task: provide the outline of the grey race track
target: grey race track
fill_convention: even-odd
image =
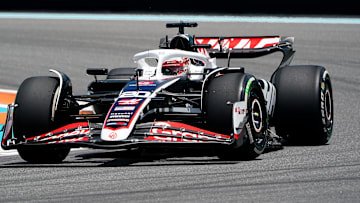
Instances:
[[[223,162],[214,157],[193,157],[188,155],[171,157],[159,154],[147,155],[143,159],[120,151],[86,150],[72,151],[64,163],[57,165],[32,165],[25,163],[17,156],[0,156],[0,202],[61,202],[65,201],[96,202],[129,202],[231,202],[360,202],[360,138],[359,134],[360,82],[360,25],[338,24],[243,23],[209,23],[201,22],[197,29],[187,29],[188,33],[199,35],[270,35],[295,36],[295,47],[297,51],[293,64],[317,64],[325,66],[330,72],[334,90],[335,116],[335,124],[333,136],[328,145],[320,146],[295,147],[287,146],[284,149],[263,154],[257,160],[241,162]],[[164,22],[114,21],[38,20],[0,19],[0,88],[16,89],[26,77],[38,75],[48,75],[48,68],[61,70],[68,74],[73,82],[75,94],[85,93],[87,85],[92,78],[84,74],[87,67],[114,67],[133,66],[132,55],[143,50],[157,48],[160,37],[175,34],[176,30],[166,30]],[[279,60],[279,54],[256,60],[233,61],[232,66],[245,65],[247,71],[260,77],[269,78]]]

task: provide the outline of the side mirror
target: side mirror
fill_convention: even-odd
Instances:
[[[107,75],[108,73],[108,69],[106,68],[88,68],[86,72],[89,75],[94,75],[95,80],[97,83],[97,79],[96,75]]]
[[[90,75],[107,75],[108,73],[108,69],[106,68],[88,68],[86,71],[87,74]]]

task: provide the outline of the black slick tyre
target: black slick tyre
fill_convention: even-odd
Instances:
[[[328,142],[332,134],[334,113],[333,109],[334,107],[331,81],[328,73],[324,67],[307,65],[308,66],[290,66],[279,69],[274,75],[272,80],[277,90],[276,106],[274,116],[274,122],[277,134],[287,139],[288,143],[294,145],[322,145]]]
[[[235,141],[231,146],[218,151],[219,158],[227,160],[249,160],[254,159],[260,155],[265,149],[267,140],[266,134],[267,124],[267,116],[264,98],[256,79],[250,75],[242,73],[228,73],[221,76],[213,78],[209,81],[205,95],[206,121],[209,128],[215,132],[229,135],[234,134],[233,123],[233,103],[243,100],[247,97],[247,120],[244,126],[243,132],[240,137],[234,136]]]
[[[59,82],[57,78],[49,77],[32,77],[25,80],[19,88],[16,96],[15,103],[17,106],[14,110],[14,118],[13,130],[15,138],[22,140],[48,132],[55,129],[64,122],[63,120],[51,119],[55,113],[54,110],[56,94],[59,94]],[[70,151],[70,147],[60,147],[36,146],[27,146],[29,147],[18,148],[19,155],[26,161],[33,163],[58,163],[64,160]]]

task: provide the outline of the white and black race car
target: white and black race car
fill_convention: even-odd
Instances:
[[[240,160],[253,159],[260,155],[266,148],[276,143],[281,139],[297,144],[317,145],[327,143],[331,137],[333,126],[333,110],[332,87],[329,74],[324,67],[315,65],[289,65],[294,55],[292,37],[267,36],[241,37],[205,37],[191,36],[184,33],[184,27],[196,27],[197,23],[180,23],[167,23],[167,27],[179,27],[179,33],[170,40],[167,36],[161,39],[159,49],[145,51],[135,55],[136,68],[119,68],[109,71],[104,68],[88,69],[87,74],[95,76],[95,80],[89,84],[87,95],[73,95],[71,82],[68,76],[59,71],[50,70],[55,76],[30,77],[23,82],[17,92],[15,103],[8,106],[7,119],[3,129],[3,137],[1,144],[3,149],[17,149],[21,157],[28,162],[41,163],[56,163],[64,160],[72,147],[82,147],[112,149],[151,147],[179,148],[211,148],[221,159]],[[283,53],[283,58],[279,66],[268,81],[247,73],[243,67],[220,67],[216,65],[216,58],[254,58],[279,51]],[[94,110],[85,114],[82,110],[89,107]],[[106,79],[98,80],[98,75],[105,75]]]

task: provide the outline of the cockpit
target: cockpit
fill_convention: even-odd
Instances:
[[[187,77],[191,80],[198,80],[203,78],[204,68],[215,68],[217,67],[213,60],[206,56],[202,54],[194,52],[180,50],[166,49],[159,49],[157,50],[151,50],[139,53],[134,56],[134,60],[140,73],[140,79],[149,80],[165,79],[169,78],[178,77]]]
[[[189,58],[180,58],[178,59],[171,60],[165,61],[162,65],[162,74],[165,75],[179,75],[186,72],[188,70],[189,62]]]

